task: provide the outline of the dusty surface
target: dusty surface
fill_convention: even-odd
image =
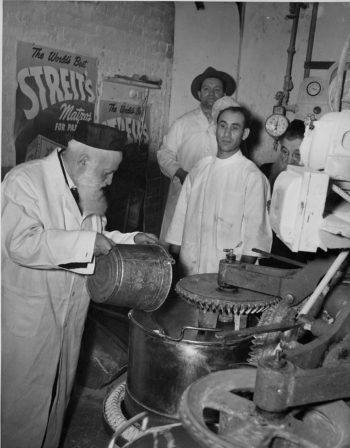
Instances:
[[[85,387],[76,387],[71,400],[67,413],[66,421],[61,440],[60,448],[106,448],[113,435],[112,431],[104,421],[103,412],[103,402],[105,397],[110,390],[118,385],[120,381],[126,380],[123,374],[122,376],[109,385],[99,389],[93,389]]]

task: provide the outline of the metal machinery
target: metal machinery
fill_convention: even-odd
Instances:
[[[239,369],[216,372],[197,381],[187,389],[182,398],[180,413],[183,426],[202,447],[350,447],[350,409],[344,400],[350,398],[350,277],[349,261],[350,233],[350,110],[327,114],[314,124],[313,130],[308,129],[301,148],[304,167],[281,174],[276,183],[271,206],[271,222],[278,236],[294,251],[302,250],[315,251],[320,246],[331,254],[329,258],[317,259],[300,269],[284,270],[239,264],[225,260],[220,263],[218,283],[242,287],[280,297],[282,301],[266,310],[258,325],[250,361],[258,365],[257,370]],[[217,332],[216,337],[228,339],[249,336],[255,329]],[[206,423],[205,415],[209,410],[219,412],[215,426]],[[328,202],[329,192],[337,193],[339,200]],[[294,203],[290,201],[291,184],[293,188]],[[324,176],[320,183],[319,175]]]
[[[219,275],[205,274],[186,277],[177,284],[176,290],[190,306],[186,313],[201,325],[188,325],[177,338],[171,334],[173,342],[181,341],[180,353],[189,355],[185,360],[188,369],[192,364],[197,368],[199,359],[195,344],[186,347],[185,331],[198,341],[219,342],[222,350],[233,351],[246,342],[250,344],[249,364],[210,368],[211,373],[205,375],[202,370],[199,378],[186,388],[174,417],[180,417],[181,424],[177,421],[142,432],[126,445],[132,447],[199,447],[250,448],[271,447],[346,448],[350,446],[350,343],[350,274],[349,259],[350,235],[350,110],[328,113],[307,130],[301,149],[304,166],[290,169],[280,174],[276,181],[270,211],[272,226],[279,237],[291,250],[315,252],[320,248],[324,250],[324,256],[318,256],[305,266],[293,269],[280,269],[235,262],[229,250],[226,258],[220,262]],[[156,321],[146,323],[153,333],[161,336],[165,317],[155,315]],[[143,418],[147,413],[143,412],[131,420]],[[119,434],[125,429],[125,425],[120,425]],[[148,354],[153,363],[152,353]]]

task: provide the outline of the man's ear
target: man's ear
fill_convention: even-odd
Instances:
[[[243,141],[246,140],[250,133],[250,129],[249,128],[245,128],[243,133],[242,138]]]

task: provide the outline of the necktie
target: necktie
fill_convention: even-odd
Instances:
[[[70,189],[75,200],[78,206],[79,206],[79,195],[77,187],[71,187]]]

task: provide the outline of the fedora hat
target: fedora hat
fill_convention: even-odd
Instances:
[[[228,96],[232,95],[234,93],[236,86],[235,80],[231,76],[225,72],[219,71],[212,67],[209,67],[202,73],[193,79],[191,86],[191,92],[194,97],[199,101],[198,92],[201,88],[203,81],[208,78],[216,78],[221,80],[223,84],[224,89],[224,93]]]

